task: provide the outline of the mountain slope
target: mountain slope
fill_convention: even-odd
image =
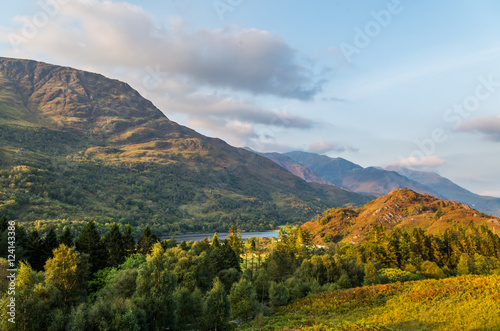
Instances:
[[[310,183],[316,183],[330,185],[334,185],[324,178],[320,176],[313,171],[306,167],[296,162],[292,159],[284,154],[276,153],[261,153],[255,152],[258,154],[269,159],[284,168],[298,177],[299,177]]]
[[[302,178],[306,178],[310,182],[322,182],[326,180],[335,185],[357,193],[380,196],[388,193],[397,188],[408,188],[422,194],[429,194],[441,199],[457,201],[471,206],[484,213],[500,216],[500,198],[477,195],[457,185],[451,181],[432,172],[415,171],[400,167],[388,167],[384,169],[373,167],[365,168],[341,158],[331,158],[327,156],[304,152],[291,152],[283,154],[274,153],[260,154],[276,162]],[[280,156],[289,159],[286,163],[277,161]],[[306,176],[307,170],[312,171],[314,176]],[[300,168],[300,172],[293,170]]]
[[[448,179],[432,172],[416,171],[401,167],[391,167],[387,169],[394,171],[410,179],[418,182],[430,188],[436,192],[441,196],[445,197],[450,200],[454,200],[466,204],[483,212],[498,216],[500,216],[500,198],[491,197],[478,195],[467,190],[459,186]]]
[[[325,236],[330,233],[334,241],[340,241],[357,243],[363,241],[374,225],[381,225],[389,229],[395,228],[410,229],[419,227],[430,233],[436,233],[454,225],[458,223],[467,223],[472,222],[476,225],[485,224],[500,231],[500,218],[486,215],[458,202],[441,200],[427,195],[422,195],[408,189],[397,189],[390,193],[368,203],[363,207],[358,209],[346,208],[330,209],[317,219],[304,224],[303,228],[313,234],[315,244],[322,244]]]
[[[327,156],[304,152],[296,152],[298,151],[283,154],[299,164],[309,169],[321,177],[338,186],[354,192],[370,195],[384,195],[397,188],[409,188],[418,192],[430,194],[438,196],[438,194],[430,188],[417,182],[407,178],[395,172],[373,167],[364,168],[356,164],[341,158],[331,158]]]
[[[310,185],[269,160],[248,151],[232,147],[221,140],[206,137],[171,121],[149,101],[143,98],[127,84],[88,72],[32,61],[0,58],[0,213],[22,221],[94,218],[103,222],[118,221],[138,226],[147,222],[162,231],[195,231],[227,228],[232,222],[245,229],[267,229],[288,221],[292,222],[307,219],[332,206],[365,203],[366,198],[344,190],[321,185]]]

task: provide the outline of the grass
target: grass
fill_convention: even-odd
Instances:
[[[372,286],[323,293],[305,298],[280,309],[272,316],[266,318],[262,330],[426,330],[500,330],[500,276],[463,276],[439,280],[428,280]],[[247,325],[247,330],[255,327]]]

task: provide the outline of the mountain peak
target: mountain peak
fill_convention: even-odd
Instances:
[[[455,201],[442,200],[426,194],[420,194],[409,189],[404,188],[395,190],[384,196],[369,202],[364,206],[358,209],[344,208],[338,208],[329,210],[316,220],[306,223],[302,226],[314,235],[314,239],[317,244],[323,243],[326,234],[330,234],[338,241],[357,243],[363,241],[375,225],[381,225],[390,230],[397,228],[408,230],[417,227],[421,228],[430,233],[436,233],[457,224],[473,222],[475,225],[486,224],[490,227],[500,230],[500,218],[483,214],[468,206]]]
[[[270,229],[282,223],[308,219],[329,207],[365,203],[368,198],[328,185],[310,184],[288,172],[271,161],[246,150],[233,147],[219,139],[209,138],[169,120],[160,110],[125,83],[94,73],[27,60],[0,58],[0,214],[22,221],[65,219],[80,220],[91,217],[111,222],[129,222],[139,226],[152,221],[157,231],[203,231],[228,229],[230,224],[236,224],[243,229]]]

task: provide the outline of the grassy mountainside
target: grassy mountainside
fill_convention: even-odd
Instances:
[[[468,223],[472,221],[475,225],[486,223],[490,227],[500,230],[500,218],[486,215],[458,202],[441,200],[427,195],[422,195],[408,189],[398,189],[386,195],[368,203],[363,207],[358,209],[348,208],[336,208],[328,210],[320,217],[315,220],[306,223],[302,226],[313,235],[315,244],[323,244],[322,238],[327,234],[331,234],[336,241],[350,242],[357,243],[362,242],[374,225],[381,225],[389,229],[397,227],[406,230],[419,227],[431,234],[435,234],[458,223]]]
[[[463,276],[449,279],[417,281],[364,287],[345,290],[326,292],[305,298],[280,309],[276,315],[265,319],[262,330],[423,330],[500,330],[500,276]]]
[[[150,223],[156,230],[173,231],[194,231],[226,228],[233,222],[243,229],[269,229],[281,223],[308,219],[332,206],[357,205],[367,202],[365,197],[337,188],[308,184],[272,162],[249,151],[232,147],[221,140],[209,138],[171,121],[149,101],[143,98],[127,84],[93,73],[31,61],[0,58],[0,213],[5,213],[10,218],[23,221],[94,218],[103,222],[118,221],[135,225]]]

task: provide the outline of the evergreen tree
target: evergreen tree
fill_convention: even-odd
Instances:
[[[9,224],[8,223],[7,219],[5,215],[2,215],[0,218],[0,233],[6,230],[7,230]]]
[[[107,253],[105,245],[101,239],[95,222],[90,220],[82,229],[75,243],[76,248],[79,252],[84,253],[89,255],[90,273],[93,274],[98,271],[106,267],[107,263]]]
[[[53,250],[57,248],[59,245],[59,241],[56,234],[55,230],[52,228],[50,228],[45,237],[43,241],[44,247],[45,256],[45,260],[49,259],[49,258],[53,257]]]
[[[215,248],[220,247],[221,245],[221,243],[218,236],[217,232],[215,232],[213,237],[212,240],[211,245],[212,249]]]
[[[124,250],[127,256],[129,256],[135,252],[135,247],[136,245],[134,237],[132,233],[132,229],[130,225],[131,224],[127,224],[125,231],[124,238],[123,236]]]
[[[148,255],[151,250],[154,244],[159,240],[157,236],[153,234],[149,226],[150,225],[146,225],[140,238],[137,244],[137,252],[141,254]]]
[[[242,258],[241,256],[243,252],[243,241],[241,237],[240,231],[235,229],[234,225],[231,225],[227,239],[228,240],[231,247],[235,253],[239,261],[238,265],[242,262]]]
[[[107,257],[107,267],[115,267],[123,263],[125,260],[124,240],[121,232],[118,225],[115,223],[111,228],[108,234],[107,234],[105,242],[108,256]]]
[[[228,324],[230,313],[230,303],[225,291],[224,286],[218,277],[216,277],[213,283],[213,287],[209,292],[205,300],[203,310],[203,325],[205,329],[212,330],[223,330],[228,329],[229,325]]]
[[[61,235],[59,239],[60,241],[60,243],[64,244],[68,247],[72,247],[73,245],[73,236],[69,227],[67,226],[65,226]]]
[[[28,261],[33,269],[37,271],[42,271],[48,254],[46,253],[44,243],[38,231],[35,229],[30,232],[27,243],[27,253],[29,257]]]
[[[239,271],[241,271],[240,260],[228,241],[226,239],[222,245],[222,249],[224,253],[225,257],[225,267],[228,268],[234,268]]]

